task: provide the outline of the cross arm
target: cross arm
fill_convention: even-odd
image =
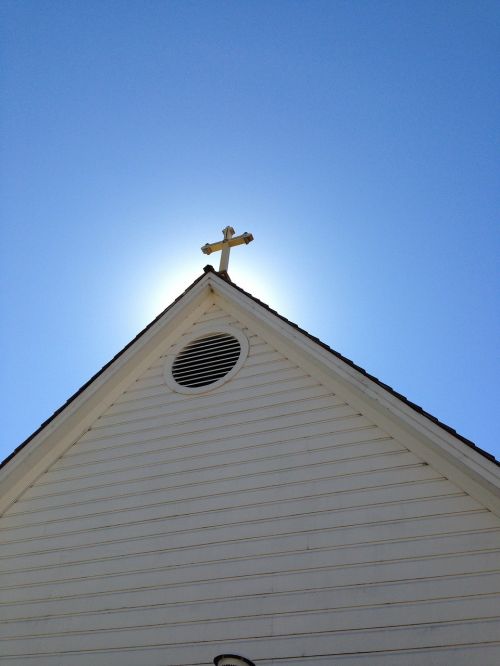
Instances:
[[[246,244],[250,243],[253,239],[253,234],[246,232],[238,236],[230,238],[229,240],[225,240],[210,244],[206,243],[201,249],[203,253],[208,255],[213,252],[222,250],[226,247],[233,247],[242,244]]]

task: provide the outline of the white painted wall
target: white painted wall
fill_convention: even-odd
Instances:
[[[500,519],[358,412],[247,328],[250,345],[248,360],[233,379],[214,391],[192,397],[174,392],[164,384],[162,357],[45,473],[0,518],[2,579],[0,663],[10,665],[190,666],[211,664],[214,656],[226,652],[244,654],[260,666],[297,664],[312,665],[469,664],[472,659],[483,666],[500,664]],[[229,314],[209,303],[200,323],[239,325]]]

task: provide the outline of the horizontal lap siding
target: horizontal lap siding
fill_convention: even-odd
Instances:
[[[163,380],[163,359],[159,358],[55,464],[12,506],[1,520],[2,626],[0,649],[2,663],[162,665],[206,665],[220,652],[245,653],[264,666],[274,663],[324,665],[333,663],[371,664],[464,664],[475,658],[485,665],[499,660],[498,621],[500,602],[500,522],[488,511],[430,467],[258,337],[247,330],[251,353],[238,375],[214,392],[192,397],[169,391]],[[214,305],[199,323],[238,324]]]

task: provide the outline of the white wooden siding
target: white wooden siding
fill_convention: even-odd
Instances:
[[[172,392],[163,382],[163,357],[144,373],[51,468],[34,483],[0,519],[2,576],[0,661],[4,664],[189,666],[208,665],[219,652],[244,653],[262,666],[273,664],[328,666],[334,663],[382,665],[500,663],[500,520],[390,436],[246,328],[250,344],[250,354],[238,375],[215,391],[192,397]],[[208,307],[199,323],[240,325],[217,306]]]

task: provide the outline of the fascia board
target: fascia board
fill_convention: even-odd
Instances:
[[[500,514],[500,470],[496,465],[441,427],[417,412],[375,382],[328,351],[220,278],[212,276],[214,291],[221,306],[232,311],[234,316],[261,335],[301,367],[318,378],[335,392],[340,392],[349,402],[391,435],[400,439],[419,457],[433,466],[444,475],[450,478],[496,513]]]
[[[188,329],[201,314],[208,298],[213,299],[208,274],[177,302],[172,305],[168,310],[127,349],[117,358],[58,414],[0,470],[0,484],[2,488],[2,494],[0,498],[0,514],[56,460],[76,441],[123,391],[131,382],[146,370],[157,355],[167,349],[181,333]]]

